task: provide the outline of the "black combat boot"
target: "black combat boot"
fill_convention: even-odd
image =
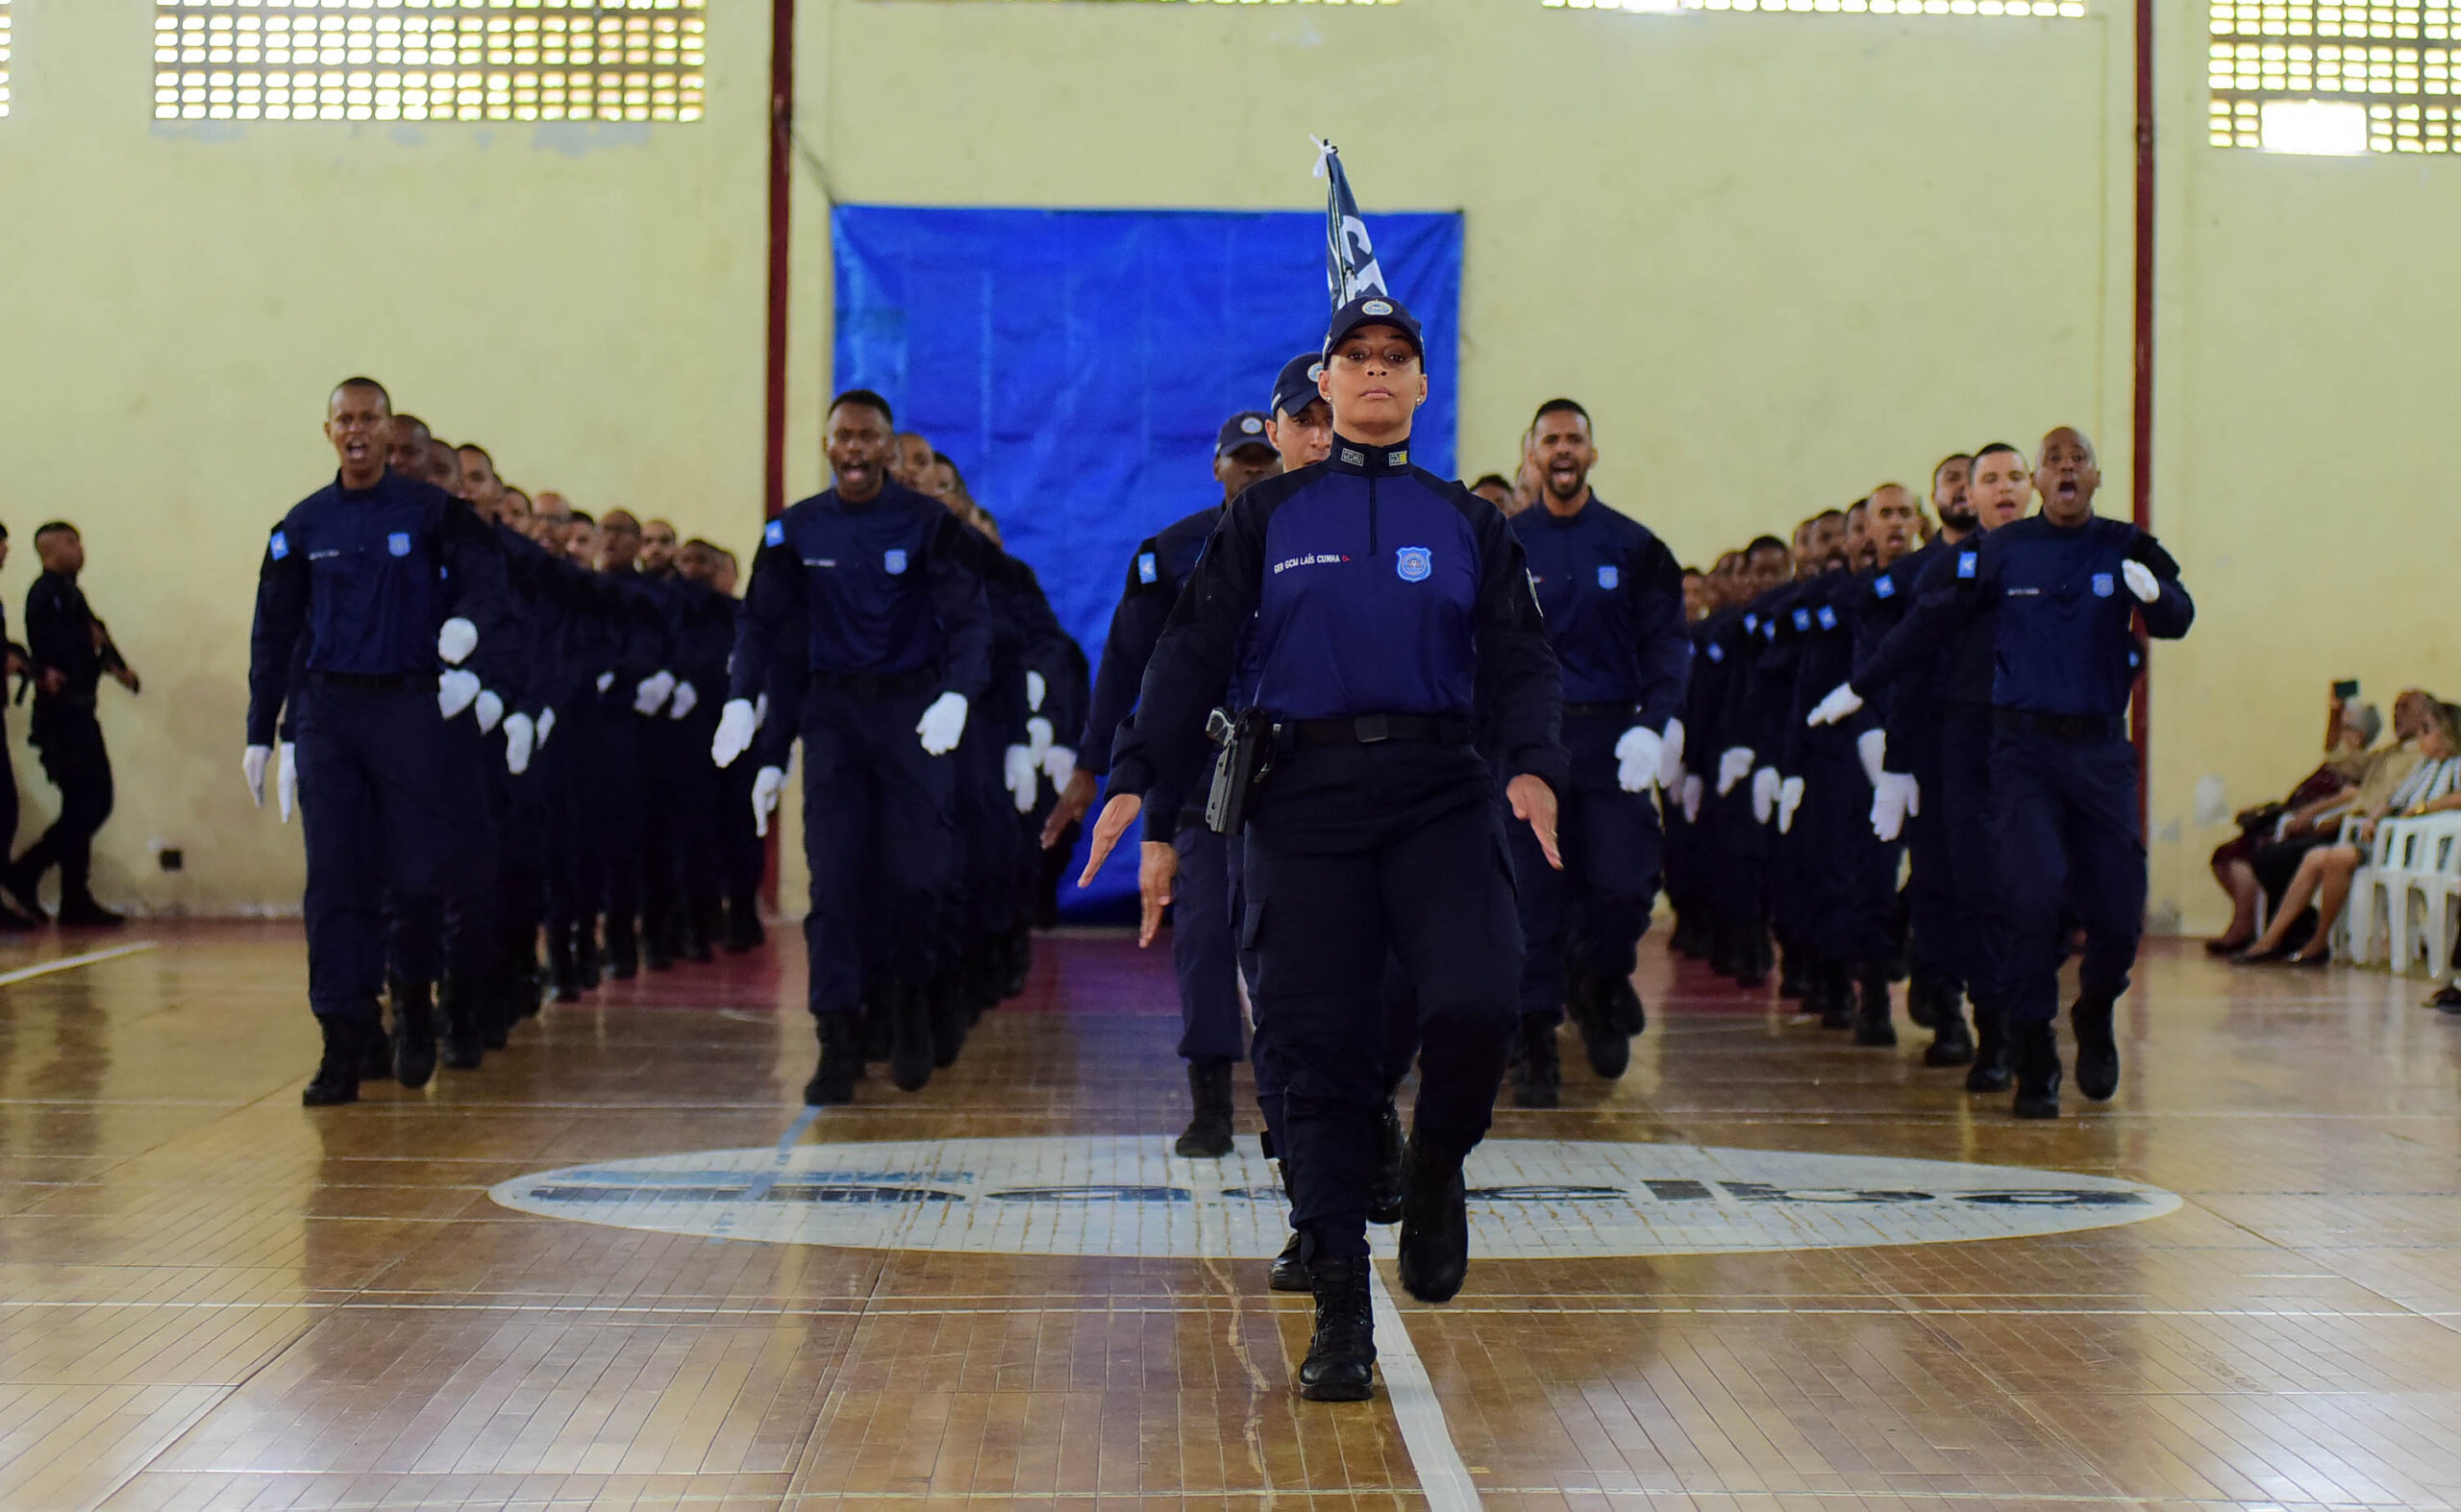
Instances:
[[[382,1046],[382,1034],[367,1031],[360,1021],[330,1015],[317,1015],[324,1051],[317,1071],[302,1092],[302,1105],[312,1107],[352,1103],[359,1100],[360,1075],[360,1060],[362,1038],[373,1039]]]
[[[861,1064],[853,1016],[842,1012],[816,1016],[815,1025],[820,1053],[817,1068],[804,1089],[804,1101],[808,1106],[836,1105],[852,1102]]]
[[[490,1009],[486,996],[450,976],[437,986],[437,1007],[443,1022],[445,1042],[443,1063],[452,1070],[475,1070],[483,1063],[485,1031],[480,1021]]]
[[[2076,1045],[2075,1075],[2077,1089],[2091,1101],[2103,1102],[2114,1096],[2120,1082],[2121,1067],[2114,1027],[2115,1002],[2101,996],[2082,996],[2071,1008],[2071,1023]]]
[[[1990,1093],[2007,1090],[2014,1081],[2004,1009],[1977,999],[1973,1004],[1976,1031],[1976,1054],[1965,1084],[1970,1092]]]
[[[2062,1078],[2054,1024],[2046,1021],[2009,1025],[2008,1029],[2014,1058],[2016,1089],[2012,1110],[2016,1117],[2026,1119],[2051,1119],[2059,1116],[2059,1094]]]
[[[694,964],[709,964],[714,958],[712,944],[720,930],[718,904],[714,894],[695,893],[680,901],[681,934],[680,945],[682,958]]]
[[[760,948],[765,942],[765,930],[759,918],[757,894],[748,889],[728,898],[723,947],[730,954],[744,954]]]
[[[586,916],[573,923],[572,950],[578,986],[583,993],[594,991],[601,985],[603,959],[595,916]]]
[[[1233,1147],[1231,1062],[1222,1059],[1189,1060],[1186,1073],[1193,1104],[1193,1117],[1173,1147],[1180,1157],[1193,1159],[1220,1159],[1231,1154]]]
[[[572,932],[564,927],[549,927],[547,930],[547,975],[554,1002],[567,1004],[577,1002],[582,992]]]
[[[1273,1262],[1269,1277],[1270,1290],[1286,1293],[1304,1293],[1312,1290],[1309,1269],[1304,1258],[1304,1240],[1294,1226],[1284,1246]],[[1296,1200],[1287,1161],[1277,1161],[1286,1203],[1295,1213]]]
[[[1555,1027],[1535,1016],[1520,1018],[1509,1062],[1514,1105],[1523,1108],[1553,1108],[1558,1106],[1561,1075]]]
[[[422,1087],[433,1078],[436,1066],[437,1035],[430,984],[424,981],[396,981],[394,1003],[393,1073],[400,1085],[414,1089]]]
[[[1309,1267],[1310,1286],[1315,1301],[1315,1323],[1309,1350],[1299,1374],[1302,1396],[1310,1400],[1366,1400],[1372,1394],[1374,1351],[1370,1260],[1364,1257],[1318,1259]]]
[[[901,1091],[915,1092],[929,1083],[933,1066],[933,1048],[930,1023],[932,996],[930,977],[891,979],[884,996],[892,1011],[890,1058],[892,1080]]]
[[[1401,1222],[1405,1211],[1404,1163],[1406,1139],[1394,1099],[1388,1096],[1380,1106],[1378,1140],[1378,1170],[1370,1190],[1369,1222],[1385,1227]]]
[[[1943,984],[1936,978],[1918,974],[1910,979],[1906,995],[1906,1017],[1915,1028],[1933,1029],[1937,1004],[1943,995]]]
[[[1954,986],[1943,981],[1935,984],[1932,1000],[1932,1029],[1934,1038],[1924,1053],[1925,1064],[1936,1069],[1970,1065],[1976,1059],[1976,1044],[1967,1023],[1960,993]]]
[[[1814,996],[1818,979],[1816,966],[1808,952],[1790,944],[1782,950],[1778,974],[1778,993],[1781,999],[1797,1000],[1804,1004],[1804,1012],[1817,1011]]]
[[[1405,1288],[1422,1302],[1443,1303],[1457,1294],[1465,1278],[1468,1255],[1466,1198],[1461,1157],[1429,1148],[1420,1140],[1412,1137],[1405,1152],[1404,1215],[1399,1240],[1399,1270]]]
[[[381,1005],[364,1020],[354,1020],[354,1042],[357,1048],[358,1079],[362,1082],[390,1078],[393,1074],[393,1056],[391,1041],[385,1029]],[[390,984],[388,990],[398,1004],[399,984]]]
[[[605,952],[607,976],[613,980],[624,981],[634,979],[639,972],[638,945],[634,919],[630,915],[609,914],[607,920],[605,933],[606,945]]]
[[[1822,960],[1806,969],[1810,984],[1804,1002],[1805,1011],[1819,1011],[1821,1028],[1827,1030],[1852,1030],[1856,1025],[1856,1011],[1852,975],[1844,963]]]
[[[1604,1079],[1618,1079],[1629,1066],[1629,1037],[1617,1022],[1613,980],[1576,980],[1568,1005],[1582,1039],[1585,1056],[1594,1074]]]
[[[1853,1031],[1855,1044],[1862,1047],[1884,1048],[1897,1046],[1898,1038],[1892,1020],[1891,985],[1885,962],[1872,962],[1865,965],[1860,975],[1858,1003]]]
[[[972,975],[963,963],[938,972],[927,988],[932,1065],[939,1070],[953,1066],[960,1054],[971,1025],[978,1016]]]
[[[1032,933],[1029,924],[1019,923],[1009,935],[999,994],[1004,1001],[1015,999],[1023,994],[1030,979],[1032,953]]]

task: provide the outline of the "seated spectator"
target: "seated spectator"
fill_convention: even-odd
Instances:
[[[2247,947],[2256,934],[2259,905],[2264,896],[2251,862],[2258,846],[2272,842],[2282,821],[2301,808],[2357,787],[2366,774],[2372,748],[2381,730],[2382,717],[2371,703],[2347,704],[2336,696],[2329,703],[2325,761],[2300,781],[2284,800],[2242,811],[2236,818],[2242,834],[2213,851],[2209,865],[2217,881],[2233,902],[2232,919],[2221,935],[2205,943],[2208,954],[2233,954]]]
[[[2249,860],[2257,884],[2276,911],[2307,853],[2336,841],[2348,817],[2372,813],[2384,806],[2420,762],[2419,741],[2435,700],[2415,688],[2399,694],[2393,706],[2393,731],[2398,744],[2371,756],[2356,783],[2298,807],[2276,822],[2271,839],[2260,839]],[[2294,914],[2287,941],[2295,948],[2304,944],[2315,921],[2310,914]]]
[[[2301,858],[2270,929],[2236,958],[2243,962],[2319,966],[2329,963],[2331,930],[2347,902],[2353,878],[2381,822],[2461,808],[2461,709],[2430,701],[2425,706],[2426,727],[2419,738],[2420,761],[2384,804],[2364,813],[2347,838],[2312,848]],[[2319,916],[2304,946],[2288,943],[2294,916],[2304,911],[2313,899]]]

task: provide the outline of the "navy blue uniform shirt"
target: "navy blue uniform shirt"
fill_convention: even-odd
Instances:
[[[951,534],[967,530],[937,501],[887,482],[870,501],[851,505],[832,489],[800,502],[767,524],[752,568],[731,675],[730,698],[752,700],[769,686],[770,665],[793,647],[812,676],[896,676],[937,670],[943,689],[979,702],[988,685],[992,632],[983,586],[969,566],[966,543]]]
[[[1593,496],[1577,514],[1558,518],[1541,504],[1512,518],[1510,524],[1526,554],[1551,646],[1561,667],[1565,702],[1631,704],[1637,724],[1658,731],[1680,711],[1691,657],[1682,610],[1681,569],[1663,543],[1643,525],[1611,509]]]
[[[388,472],[367,490],[345,489],[338,480],[295,506],[271,533],[261,569],[251,650],[247,743],[271,745],[303,635],[307,646],[299,665],[307,672],[379,677],[432,673],[437,669],[436,635],[444,620],[466,610],[485,641],[488,626],[503,612],[503,560],[485,525],[465,503],[426,483]]]
[[[1409,465],[1405,448],[1369,448],[1336,435],[1328,460],[1257,483],[1231,504],[1201,558],[1147,669],[1136,714],[1121,730],[1110,774],[1113,792],[1193,792],[1207,750],[1205,720],[1231,678],[1242,633],[1254,633],[1255,705],[1280,722],[1394,712],[1472,718],[1475,692],[1490,694],[1479,722],[1507,774],[1534,774],[1561,793],[1569,761],[1560,741],[1561,680],[1530,586],[1524,553],[1502,514],[1459,484]]]
[[[1095,676],[1092,697],[1079,747],[1081,767],[1100,778],[1107,772],[1114,739],[1135,706],[1144,674],[1181,593],[1225,510],[1218,504],[1184,517],[1140,543],[1131,558],[1126,583],[1110,624]]]
[[[37,695],[64,697],[90,704],[97,689],[104,663],[96,639],[94,615],[74,578],[46,570],[38,576],[29,591],[25,624],[32,673],[37,680],[45,670],[58,670],[64,681],[57,695]]]
[[[2133,618],[2141,610],[2148,632],[2156,638],[2180,639],[2192,625],[2195,607],[2178,581],[2178,566],[2153,536],[2128,522],[2098,516],[2063,529],[2037,515],[2001,527],[1944,558],[1946,585],[1926,595],[1853,679],[1857,690],[1883,685],[1922,660],[1923,651],[1964,630],[1987,612],[1994,614],[1992,704],[1998,707],[2051,715],[2118,717],[2125,713],[2135,674]],[[2125,584],[2121,565],[2131,559],[2153,571],[2161,591],[2152,603],[2141,605]]]

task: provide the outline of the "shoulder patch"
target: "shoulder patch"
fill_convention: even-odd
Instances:
[[[272,533],[269,543],[270,557],[275,560],[282,560],[289,555],[290,547],[285,531],[277,530]]]
[[[1873,592],[1875,598],[1885,600],[1894,597],[1898,591],[1894,578],[1884,575],[1877,578],[1874,583]]]
[[[1959,554],[1954,574],[1959,580],[1971,580],[1976,579],[1979,553],[1974,551],[1964,551]]]
[[[785,537],[783,523],[782,518],[774,518],[765,523],[762,538],[765,546],[783,546]]]
[[[1712,640],[1706,648],[1706,654],[1711,662],[1722,662],[1725,658],[1726,654],[1722,645]]]
[[[1145,584],[1153,584],[1158,582],[1158,566],[1156,553],[1151,551],[1138,553],[1135,565],[1138,582]]]
[[[1792,611],[1792,624],[1798,632],[1808,631],[1813,620],[1809,608],[1798,607]]]
[[[1818,622],[1824,630],[1834,630],[1837,626],[1837,616],[1833,607],[1824,605],[1819,609],[1817,614]]]

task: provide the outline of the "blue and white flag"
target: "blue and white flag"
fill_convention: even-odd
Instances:
[[[1329,179],[1327,270],[1331,306],[1336,309],[1368,292],[1390,296],[1391,292],[1376,257],[1368,233],[1333,143],[1310,137],[1320,153],[1315,175]]]

